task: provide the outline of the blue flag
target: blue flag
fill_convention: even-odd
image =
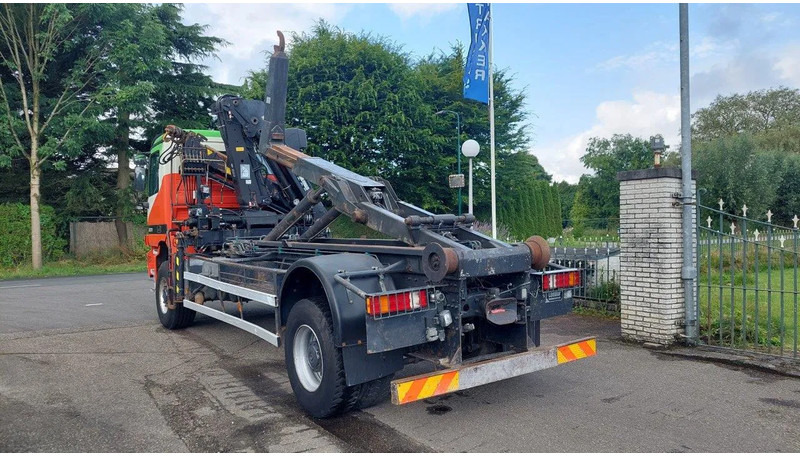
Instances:
[[[463,79],[464,87],[464,97],[488,104],[489,80],[489,44],[490,35],[489,30],[490,26],[490,3],[467,3],[471,32],[471,40]]]

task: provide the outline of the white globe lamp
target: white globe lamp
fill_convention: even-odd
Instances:
[[[473,214],[473,186],[472,171],[473,167],[472,163],[472,159],[477,156],[480,150],[480,146],[478,142],[472,139],[467,139],[462,145],[461,150],[463,155],[469,159],[469,178],[468,201],[468,213]]]

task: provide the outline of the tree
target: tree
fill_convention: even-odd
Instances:
[[[57,59],[58,54],[78,49],[84,51],[77,42],[88,34],[79,27],[85,19],[86,5],[69,6],[61,4],[3,4],[0,8],[0,55],[4,68],[0,82],[0,95],[2,99],[5,119],[13,143],[3,158],[3,164],[8,165],[12,157],[21,154],[27,160],[29,168],[31,228],[31,259],[34,270],[42,267],[42,240],[40,210],[42,167],[56,152],[69,154],[81,146],[72,140],[71,134],[90,117],[86,114],[92,104],[86,90],[95,77],[98,59],[103,48],[102,42],[92,48],[90,52],[80,52],[68,65],[56,68],[55,63],[64,64],[64,59]]]
[[[791,220],[796,215],[800,216],[800,155],[795,154],[791,155],[783,154],[778,156],[777,168],[781,170],[782,174],[782,178],[776,192],[776,198],[771,210],[775,213],[774,221],[785,226],[791,226]]]
[[[478,141],[481,146],[481,152],[474,160],[474,191],[475,213],[478,218],[488,220],[491,214],[489,132],[487,105],[463,97],[463,76],[465,57],[463,46],[456,44],[447,53],[441,52],[429,55],[416,64],[416,73],[420,75],[419,87],[423,92],[423,97],[435,110],[444,109],[460,112],[462,120],[462,132],[460,143],[470,138]],[[518,184],[528,178],[550,180],[550,176],[543,169],[534,155],[528,153],[530,138],[527,121],[529,114],[525,109],[524,89],[518,90],[513,87],[514,80],[507,70],[500,69],[493,72],[495,100],[496,172],[498,211],[505,192],[511,201],[523,191]],[[452,119],[437,118],[436,132],[449,137],[452,133]],[[453,172],[456,156],[450,162],[449,173]],[[450,158],[445,150],[445,157]]]
[[[609,221],[619,218],[619,185],[616,179],[617,172],[622,171],[647,168],[652,165],[653,155],[648,141],[641,138],[635,138],[629,134],[616,134],[609,138],[590,138],[586,152],[580,159],[586,167],[594,170],[594,174],[581,176],[570,215],[574,223],[582,223],[588,227],[607,229]]]
[[[777,193],[782,181],[779,155],[773,152],[758,152],[754,141],[749,135],[739,134],[734,136],[720,138],[712,141],[700,142],[693,146],[693,165],[698,171],[700,181],[697,187],[706,188],[709,201],[703,201],[704,205],[714,207],[717,200],[721,198],[725,203],[724,211],[741,215],[743,205],[747,204],[749,217],[761,217],[771,207],[775,213],[779,210],[775,204]]]
[[[776,89],[753,91],[743,94],[735,94],[728,96],[719,95],[708,107],[699,109],[693,114],[693,139],[700,141],[707,141],[730,136],[741,133],[747,133],[754,135],[767,134],[771,136],[775,131],[792,130],[793,136],[797,138],[797,126],[800,121],[800,90],[783,87]]]
[[[308,153],[326,158],[360,173],[370,175],[378,174],[392,182],[399,196],[432,211],[455,211],[456,192],[448,187],[446,176],[456,173],[455,124],[454,116],[434,116],[438,110],[451,110],[460,114],[462,127],[459,144],[470,137],[482,144],[482,153],[475,159],[474,180],[475,213],[486,220],[489,213],[489,132],[486,105],[462,98],[464,54],[460,46],[453,47],[449,53],[433,54],[415,62],[398,46],[384,38],[363,34],[348,34],[321,21],[308,33],[293,37],[290,53],[287,123],[307,130],[309,142]],[[523,92],[512,89],[510,77],[502,70],[495,73],[497,169],[498,193],[519,191],[520,178],[503,176],[508,174],[549,179],[535,157],[525,152],[529,140],[526,129]],[[251,72],[242,90],[243,96],[263,100],[267,70]]]
[[[747,204],[751,215],[761,218],[768,208],[774,213],[774,220],[787,225],[799,209],[796,196],[800,179],[797,158],[800,154],[800,90],[783,87],[778,88],[717,97],[709,107],[698,110],[693,117],[694,160],[699,173],[699,186],[708,190],[707,197],[715,201],[721,197],[726,203],[726,212],[741,213],[742,204]],[[714,201],[706,201],[710,206]]]
[[[217,37],[205,35],[207,25],[194,24],[184,25],[181,16],[182,6],[174,4],[162,4],[155,8],[155,13],[165,30],[169,46],[168,56],[171,63],[166,70],[154,75],[153,79],[155,96],[151,98],[150,106],[151,114],[146,128],[145,138],[148,142],[142,150],[149,150],[151,140],[157,135],[162,134],[164,126],[170,124],[180,125],[184,128],[206,128],[211,124],[210,109],[217,95],[234,92],[239,88],[214,82],[204,71],[206,67],[197,63],[199,59],[212,55],[219,46],[227,46],[227,42]]]
[[[560,222],[562,225],[570,219],[570,213],[574,202],[577,189],[577,184],[570,184],[564,180],[555,184],[559,198],[561,209],[561,218]]]
[[[145,4],[115,4],[106,6],[103,17],[106,37],[110,44],[108,53],[103,60],[103,69],[108,88],[101,101],[107,111],[106,122],[113,125],[114,132],[109,145],[117,159],[116,198],[116,223],[119,245],[125,248],[128,244],[128,235],[125,220],[132,208],[130,157],[134,149],[132,141],[137,129],[142,128],[151,136],[159,128],[154,125],[164,121],[178,121],[186,128],[209,125],[210,119],[207,110],[214,92],[214,85],[210,78],[202,73],[203,66],[192,63],[194,59],[207,57],[223,40],[203,35],[205,27],[198,24],[185,26],[180,19],[181,6],[170,4],[153,5]],[[152,137],[148,136],[138,144],[140,151],[147,151]]]

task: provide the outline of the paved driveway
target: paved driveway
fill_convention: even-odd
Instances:
[[[750,370],[670,357],[619,341],[616,321],[571,315],[543,323],[545,345],[593,334],[599,335],[598,356],[529,375],[401,407],[387,403],[331,420],[310,420],[296,406],[288,384],[281,351],[247,333],[201,316],[191,328],[173,332],[163,329],[156,320],[150,281],[143,274],[0,282],[0,451],[550,451],[797,451],[800,444],[800,380]]]

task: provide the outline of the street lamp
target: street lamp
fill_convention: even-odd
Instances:
[[[457,163],[457,173],[461,175],[461,157],[459,153],[460,131],[460,116],[457,112],[449,110],[441,110],[437,112],[436,111],[435,115],[442,115],[447,113],[454,114],[457,120],[457,134],[456,141]],[[458,189],[458,215],[462,215],[462,189],[460,186]],[[463,176],[462,178],[462,186],[463,184]]]
[[[468,213],[473,214],[473,187],[472,170],[473,168],[472,163],[472,159],[478,155],[480,148],[479,143],[472,139],[467,139],[461,147],[461,150],[464,155],[469,158],[469,178],[468,201]]]

